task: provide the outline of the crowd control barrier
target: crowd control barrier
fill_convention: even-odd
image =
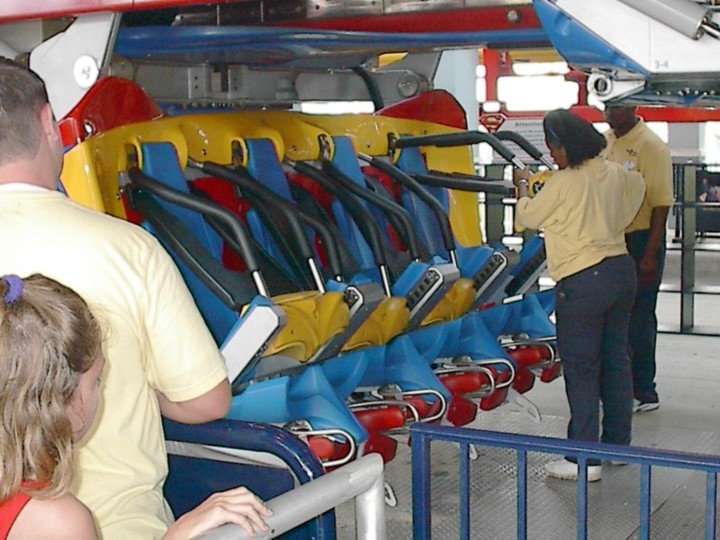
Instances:
[[[651,506],[650,502],[653,467],[659,467],[706,472],[705,539],[712,540],[716,539],[718,494],[717,479],[720,469],[720,457],[636,447],[574,441],[543,437],[423,424],[414,424],[411,428],[412,454],[413,540],[429,540],[431,536],[431,442],[451,442],[460,444],[459,461],[459,539],[479,538],[480,530],[473,536],[470,529],[470,447],[487,447],[513,450],[516,454],[516,539],[521,540],[528,538],[528,452],[577,457],[580,473],[577,483],[577,539],[584,540],[588,537],[588,486],[586,465],[589,459],[626,463],[640,466],[640,505],[638,535],[639,540],[651,540]]]

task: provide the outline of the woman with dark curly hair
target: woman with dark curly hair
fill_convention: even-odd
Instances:
[[[637,283],[634,263],[625,246],[624,231],[635,216],[643,200],[645,188],[642,176],[607,160],[600,155],[606,144],[605,138],[588,122],[565,110],[555,110],[546,115],[543,122],[546,143],[558,168],[547,180],[534,198],[528,197],[529,170],[520,171],[515,180],[518,191],[516,221],[524,227],[544,230],[549,274],[555,280],[557,335],[571,417],[568,428],[568,439],[628,445],[630,443],[633,400],[632,375],[628,347],[628,324]],[[573,457],[549,463],[544,467],[549,476],[565,479],[578,479],[578,467]],[[602,469],[599,461],[588,461],[588,481],[601,480]],[[603,411],[601,437],[599,411],[601,402]]]
[[[74,476],[74,447],[93,429],[100,400],[100,388],[105,361],[102,346],[104,336],[100,326],[83,299],[71,289],[43,275],[36,274],[24,279],[11,274],[0,278],[0,414],[2,418],[0,433],[0,539],[96,540],[98,536],[94,520],[89,510],[69,492]],[[240,524],[253,536],[253,526],[268,530],[262,517],[271,514],[263,503],[244,487],[213,495],[197,508],[180,517],[168,530],[163,539],[189,539],[226,523]]]

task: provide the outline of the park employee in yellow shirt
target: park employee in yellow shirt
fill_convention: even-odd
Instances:
[[[610,161],[619,163],[628,170],[640,172],[646,183],[646,196],[638,214],[626,231],[626,240],[629,252],[635,261],[638,275],[638,287],[631,315],[629,330],[629,339],[633,368],[634,390],[634,411],[641,412],[654,410],[659,407],[659,399],[655,386],[656,360],[655,356],[657,331],[656,304],[665,261],[665,234],[668,212],[674,201],[671,153],[668,147],[636,114],[636,107],[616,106],[606,108],[605,116],[611,128],[605,135],[609,143],[604,153]]]
[[[528,198],[528,170],[519,172],[515,180],[518,190],[516,221],[527,228],[544,229],[549,273],[556,282],[557,335],[571,417],[568,428],[568,439],[619,444],[630,444],[633,397],[631,363],[628,353],[628,325],[636,287],[635,265],[626,248],[624,233],[639,209],[645,193],[645,184],[640,173],[630,172],[600,156],[607,140],[590,123],[562,109],[547,113],[543,122],[546,143],[559,170],[553,173],[535,198]],[[570,459],[547,463],[545,469],[548,476],[572,480],[578,478],[578,465]],[[588,461],[588,481],[601,480],[602,469],[599,461]],[[603,406],[602,434],[600,438],[599,403]]]

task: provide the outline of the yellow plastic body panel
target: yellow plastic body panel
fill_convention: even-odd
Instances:
[[[459,278],[453,285],[453,286],[443,298],[423,320],[421,326],[427,326],[457,319],[469,311],[474,302],[475,293],[474,282],[468,278]]]
[[[70,197],[77,202],[87,207],[104,213],[106,209],[100,187],[101,185],[95,168],[87,165],[94,162],[92,145],[81,144],[66,154],[64,158],[62,180],[64,188]]]
[[[325,130],[312,125],[305,121],[305,115],[286,111],[260,111],[256,112],[241,112],[245,121],[252,122],[274,132],[281,139],[284,152],[278,151],[279,159],[287,158],[294,161],[301,161],[316,160],[322,154],[321,143],[321,136],[324,136],[324,143],[328,145],[330,154],[332,156],[332,141]],[[245,138],[260,138],[249,134]]]
[[[320,334],[320,337],[323,343],[338,335],[342,334],[348,325],[349,319],[349,307],[345,301],[344,296],[342,292],[327,292],[317,295],[315,302],[315,316]]]
[[[273,302],[282,308],[287,315],[288,324],[267,350],[265,356],[280,353],[296,358],[299,362],[305,362],[311,358],[323,344],[333,337],[342,333],[348,324],[349,310],[341,292],[333,292],[322,294],[310,291],[281,295],[273,298]]]
[[[134,165],[142,167],[141,144],[148,142],[169,142],[174,145],[180,164],[185,167],[189,156],[199,161],[213,161],[227,165],[233,163],[233,142],[243,146],[245,137],[272,139],[279,156],[284,154],[283,140],[276,131],[249,121],[239,113],[214,113],[176,117],[165,117],[151,121],[127,125],[94,136],[72,148],[65,154],[65,163],[61,177],[62,181],[72,198],[91,208],[122,218],[126,217],[120,194],[121,175]]]
[[[361,326],[343,348],[344,352],[367,347],[386,344],[392,339],[403,332],[408,327],[410,311],[407,307],[407,298],[390,297],[384,299]]]
[[[275,338],[263,354],[263,356],[271,356],[277,354],[282,354],[293,358],[302,363],[311,358],[319,348],[321,344],[318,338],[314,320],[305,313],[302,309],[292,305],[281,305],[287,316],[287,324]]]
[[[91,208],[120,217],[126,217],[120,198],[119,174],[125,172],[133,158],[142,167],[140,145],[144,142],[173,142],[181,164],[185,165],[188,156],[198,161],[213,161],[227,166],[238,158],[233,153],[233,146],[243,149],[245,140],[251,138],[267,138],[272,140],[280,157],[300,161],[319,159],[321,152],[320,139],[322,135],[332,156],[332,136],[345,135],[353,139],[357,151],[374,156],[389,156],[389,138],[404,135],[426,135],[458,131],[444,126],[411,120],[405,120],[366,114],[333,116],[304,114],[280,111],[243,111],[214,113],[161,118],[153,121],[128,125],[96,135],[68,151],[62,176],[63,183],[73,199]],[[482,243],[477,197],[474,193],[450,191],[450,221],[457,240],[460,245],[478,245]],[[472,150],[468,147],[444,148],[428,147],[423,150],[430,168],[445,172],[474,173]],[[246,151],[241,158],[248,159]]]
[[[298,114],[298,117],[308,124],[316,126],[324,130],[331,136],[347,136],[353,140],[356,151],[374,156],[385,156],[390,155],[389,138],[399,138],[403,132],[401,127],[406,121],[393,118],[366,114],[342,115],[320,115]]]

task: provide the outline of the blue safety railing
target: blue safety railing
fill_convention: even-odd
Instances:
[[[459,497],[460,539],[465,540],[472,538],[470,530],[470,445],[515,450],[517,462],[517,522],[516,539],[523,540],[527,538],[527,512],[528,506],[527,457],[530,452],[576,457],[579,465],[577,500],[577,538],[584,540],[588,535],[588,515],[587,460],[602,460],[641,465],[640,493],[639,540],[650,540],[651,510],[650,499],[651,491],[652,469],[658,466],[670,468],[704,471],[707,475],[705,521],[705,540],[714,540],[718,531],[716,510],[718,501],[717,477],[720,472],[720,457],[645,448],[565,440],[561,439],[423,424],[414,424],[411,428],[412,454],[413,540],[429,540],[431,536],[431,442],[451,442],[460,444],[459,481]]]

